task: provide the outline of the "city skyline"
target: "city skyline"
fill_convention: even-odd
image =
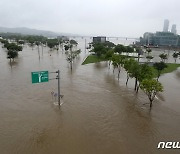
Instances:
[[[162,26],[165,18],[170,21],[170,25],[177,24],[177,34],[179,34],[178,25],[180,25],[180,21],[178,21],[179,8],[178,7],[180,3],[178,0],[166,1],[159,0],[158,2],[154,0],[149,2],[144,0],[135,0],[137,1],[129,0],[105,0],[107,1],[99,0],[93,0],[89,1],[85,0],[65,0],[56,0],[46,1],[38,0],[40,1],[30,0],[23,1],[21,0],[1,0],[0,5],[3,6],[0,11],[1,22],[0,25],[2,27],[27,27],[35,29],[66,33],[70,33],[82,35],[92,35],[115,36],[138,37],[143,35],[145,31],[146,32],[151,32],[162,31]]]

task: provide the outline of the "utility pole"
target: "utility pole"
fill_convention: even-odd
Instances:
[[[60,71],[58,71],[60,70],[56,71],[57,75],[56,78],[58,81],[58,103],[60,107]]]
[[[86,38],[85,41],[85,53],[86,51],[86,47],[87,49],[86,44]]]

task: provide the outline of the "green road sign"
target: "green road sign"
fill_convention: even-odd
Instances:
[[[32,83],[36,83],[47,82],[49,81],[49,76],[48,71],[40,71],[38,72],[31,72],[32,82]]]

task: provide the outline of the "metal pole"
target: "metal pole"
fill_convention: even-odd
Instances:
[[[86,51],[86,38],[85,40],[85,53]]]
[[[58,103],[60,107],[60,71],[58,69],[57,73],[58,73],[57,77],[58,81]]]

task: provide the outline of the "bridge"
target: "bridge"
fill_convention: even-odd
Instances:
[[[116,39],[117,40],[121,39],[126,40],[137,40],[138,42],[139,38],[132,37],[128,37],[114,36],[106,36],[108,37],[105,36],[107,40],[112,39]],[[75,35],[77,36],[72,35],[70,36],[68,36],[68,37],[76,39],[76,38],[80,38],[83,39],[88,38],[92,39],[93,37],[97,37],[95,36],[89,36]]]

